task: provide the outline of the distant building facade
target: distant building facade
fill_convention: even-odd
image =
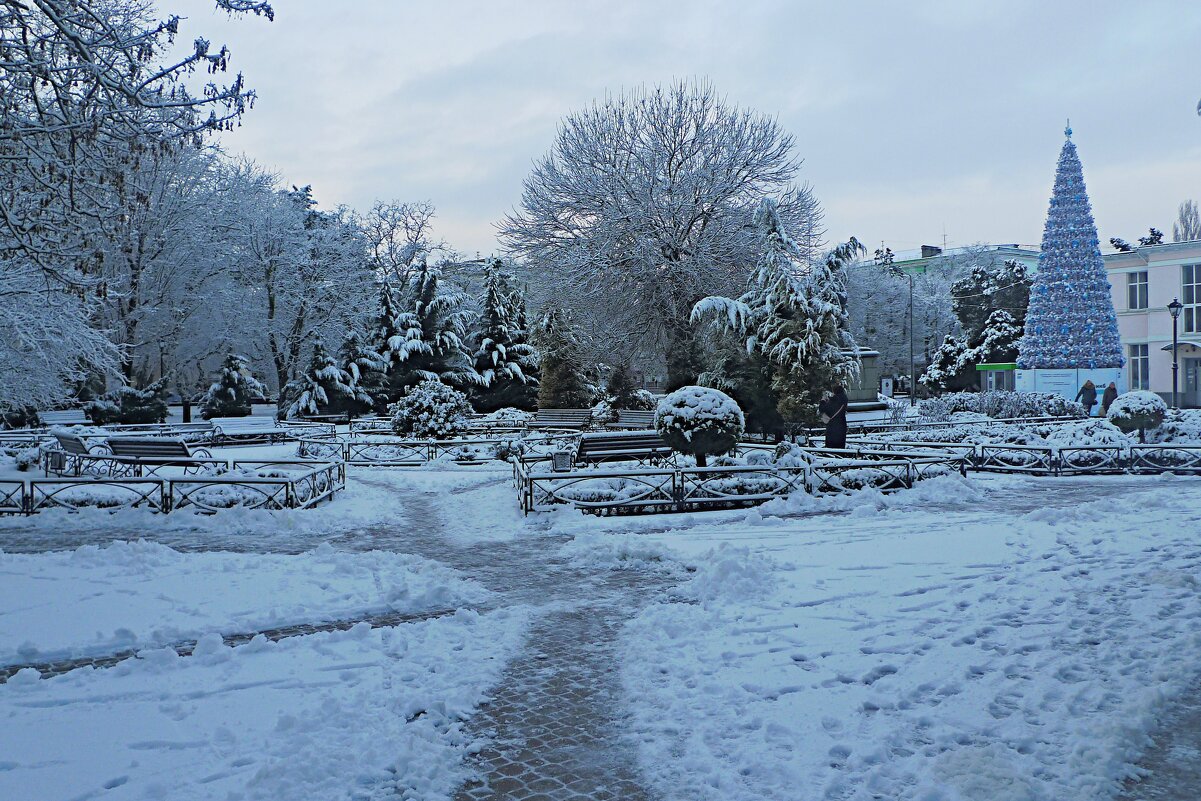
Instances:
[[[1186,407],[1201,407],[1201,240],[1139,247],[1131,251],[1107,254],[1103,257],[1116,311],[1126,364],[1126,375],[1130,389],[1143,389],[1157,393],[1170,403],[1172,390],[1172,321],[1167,305],[1177,298],[1184,306],[1178,321],[1179,405]]]

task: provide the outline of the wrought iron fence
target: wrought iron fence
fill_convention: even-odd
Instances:
[[[345,464],[341,462],[319,463],[292,460],[228,462],[227,469],[216,475],[136,478],[90,478],[82,477],[0,482],[0,513],[31,514],[54,508],[77,511],[87,508],[111,510],[143,507],[163,514],[180,508],[209,513],[230,508],[267,509],[298,509],[309,508],[332,497],[345,487]]]
[[[976,471],[1046,475],[1088,475],[1126,473],[1150,474],[1167,473],[1201,474],[1201,445],[1143,444],[1124,444],[1085,446],[1029,445],[1001,443],[894,442],[859,439],[853,445],[900,453],[942,451],[962,455],[968,468]]]
[[[505,461],[519,454],[546,454],[578,438],[578,434],[526,434],[512,438],[504,437],[470,438],[443,440],[425,440],[358,433],[298,439],[298,455],[311,458],[338,459],[352,466],[411,467],[448,459],[462,465],[477,465],[495,461]]]
[[[752,506],[802,490],[816,494],[871,487],[884,491],[908,487],[921,478],[963,470],[962,458],[951,454],[886,454],[872,451],[857,458],[824,458],[818,455],[806,464],[794,466],[766,465],[697,467],[646,469],[590,469],[559,473],[538,468],[539,463],[514,463],[514,474],[521,508],[525,513],[547,510],[564,504],[601,514],[679,511]]]

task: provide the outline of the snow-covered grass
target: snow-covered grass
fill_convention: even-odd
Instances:
[[[0,554],[0,665],[88,656],[132,648],[159,647],[212,632],[234,634],[303,623],[315,623],[385,612],[420,612],[484,603],[492,594],[476,583],[462,580],[453,570],[418,557],[381,551],[349,554],[324,545],[304,554],[181,553],[166,546],[142,540],[43,554]]]
[[[618,533],[581,538],[575,557],[677,559],[695,572],[674,601],[649,606],[624,631],[623,682],[644,772],[665,800],[865,799],[1093,801],[1113,796],[1145,744],[1159,707],[1193,680],[1201,646],[1196,630],[1201,611],[1195,576],[1201,562],[1192,533],[1201,519],[1194,500],[1197,480],[1155,477],[1064,479],[945,477],[888,497],[869,492],[838,498],[797,498],[758,508],[739,521],[646,533],[634,549]],[[1053,508],[1022,512],[1022,501],[1038,492],[1069,493]]]
[[[245,799],[346,801],[383,798],[448,799],[465,776],[463,756],[476,748],[463,724],[499,677],[505,663],[521,645],[527,612],[513,608],[482,615],[469,611],[424,622],[373,630],[364,623],[347,631],[291,638],[272,643],[261,637],[236,649],[224,646],[216,635],[205,636],[192,657],[182,658],[169,650],[150,651],[108,670],[80,670],[41,681],[29,670],[0,686],[0,799]]]

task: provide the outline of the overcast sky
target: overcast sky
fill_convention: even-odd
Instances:
[[[401,0],[275,0],[275,22],[214,13],[211,0],[158,0],[165,11],[185,15],[179,38],[225,43],[259,99],[240,129],[223,137],[224,146],[277,171],[288,183],[310,184],[323,207],[344,203],[365,211],[375,199],[429,200],[438,208],[437,233],[466,255],[495,250],[494,223],[520,199],[521,183],[533,160],[548,150],[560,118],[610,91],[690,77],[707,77],[730,102],[776,116],[797,141],[802,173],[823,204],[831,242],[855,235],[872,246],[884,241],[898,251],[929,243],[1033,243],[1040,240],[1065,121],[1070,116],[1102,242],[1114,235],[1133,240],[1153,224],[1169,233],[1180,200],[1201,197],[1201,2],[912,0],[877,2],[642,1],[472,2]]]

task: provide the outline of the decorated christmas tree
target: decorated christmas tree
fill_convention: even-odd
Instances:
[[[1024,334],[1019,344],[1018,366],[1024,369],[1097,369],[1122,367],[1123,359],[1115,312],[1100,251],[1097,232],[1083,178],[1081,166],[1069,127],[1059,161],[1039,258],[1039,266],[1031,290]]]

